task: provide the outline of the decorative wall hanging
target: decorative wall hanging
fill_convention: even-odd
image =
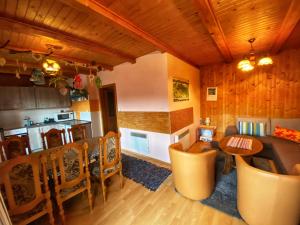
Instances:
[[[95,84],[98,89],[101,88],[102,84],[102,81],[100,77],[98,76],[96,76],[95,79]]]
[[[4,66],[6,63],[6,59],[4,57],[0,57],[0,66]]]
[[[253,70],[255,65],[256,65],[256,57],[255,52],[253,46],[253,44],[255,40],[255,38],[252,38],[247,41],[250,43],[251,47],[249,52],[247,56],[245,56],[243,60],[242,60],[238,63],[237,68],[245,72]],[[273,62],[272,58],[266,56],[259,59],[257,65],[260,66],[272,65],[273,63]]]
[[[173,82],[173,100],[174,102],[183,101],[188,101],[189,99],[189,81],[184,81],[179,79],[175,79],[174,77]]]
[[[31,78],[30,76],[30,81],[37,85],[43,85],[47,82],[45,82],[44,74],[41,69],[35,68],[32,71]]]
[[[207,96],[206,100],[209,101],[217,101],[217,87],[208,87],[207,90]]]

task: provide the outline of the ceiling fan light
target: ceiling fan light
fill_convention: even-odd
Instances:
[[[264,57],[260,59],[258,63],[259,66],[270,65],[274,64],[273,63],[273,61],[271,57]]]

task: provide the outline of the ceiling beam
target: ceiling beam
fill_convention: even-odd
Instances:
[[[288,38],[291,34],[300,19],[300,1],[298,0],[292,0],[292,2],[291,2],[288,10],[283,21],[278,34],[272,46],[271,51],[274,54],[278,53]]]
[[[211,2],[211,0],[194,0],[194,2],[197,7],[199,11],[199,15],[204,26],[205,26],[216,45],[221,54],[226,62],[231,62],[233,59],[232,55],[226,40],[224,33],[220,24],[219,20],[218,20]]]
[[[52,58],[54,59],[68,61],[77,63],[86,64],[87,66],[91,65],[91,61],[86,60],[72,57],[59,54],[54,52],[49,56],[46,57],[48,58]],[[31,50],[33,53],[42,54],[44,55],[47,54],[45,51],[38,49],[28,49],[9,45],[7,48],[19,51],[24,51]],[[95,66],[100,66],[105,69],[108,70],[113,70],[113,66],[106,64],[95,62]]]
[[[10,17],[6,15],[0,14],[0,29],[13,31],[30,35],[34,35],[46,37],[61,41],[61,42],[74,47],[79,48],[83,50],[94,52],[112,57],[116,57],[127,61],[132,63],[136,63],[135,57],[127,54],[115,49],[110,48],[98,43],[75,35],[61,31],[52,27],[42,24],[38,24],[28,20]]]
[[[167,52],[192,65],[198,67],[199,63],[184,55],[174,49],[169,45],[160,40],[149,33],[145,31],[130,21],[122,17],[105,6],[99,2],[95,0],[59,0],[62,2],[80,11],[97,16],[101,16],[109,20],[123,28],[131,32],[136,36],[150,43],[156,47],[163,52]]]

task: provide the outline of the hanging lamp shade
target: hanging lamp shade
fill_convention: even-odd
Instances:
[[[254,69],[254,67],[251,63],[250,60],[246,59],[242,59],[244,60],[241,60],[238,64],[237,68],[243,71],[250,71]]]
[[[46,73],[50,75],[55,75],[59,72],[60,68],[60,66],[57,62],[53,60],[48,59],[43,63],[43,67]]]
[[[259,66],[270,65],[274,64],[273,63],[273,61],[271,57],[264,57],[260,59],[258,63]]]

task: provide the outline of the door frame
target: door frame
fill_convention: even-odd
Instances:
[[[104,121],[103,112],[102,114],[103,110],[102,109],[103,105],[102,100],[103,98],[101,89],[106,88],[110,88],[111,86],[114,91],[115,101],[115,107],[116,123],[118,133],[119,131],[118,114],[118,106],[117,97],[116,84],[114,83],[110,83],[112,84],[103,85],[99,88],[98,93],[99,91],[99,97],[101,114],[102,126],[102,133],[103,137],[105,135],[104,132]]]

